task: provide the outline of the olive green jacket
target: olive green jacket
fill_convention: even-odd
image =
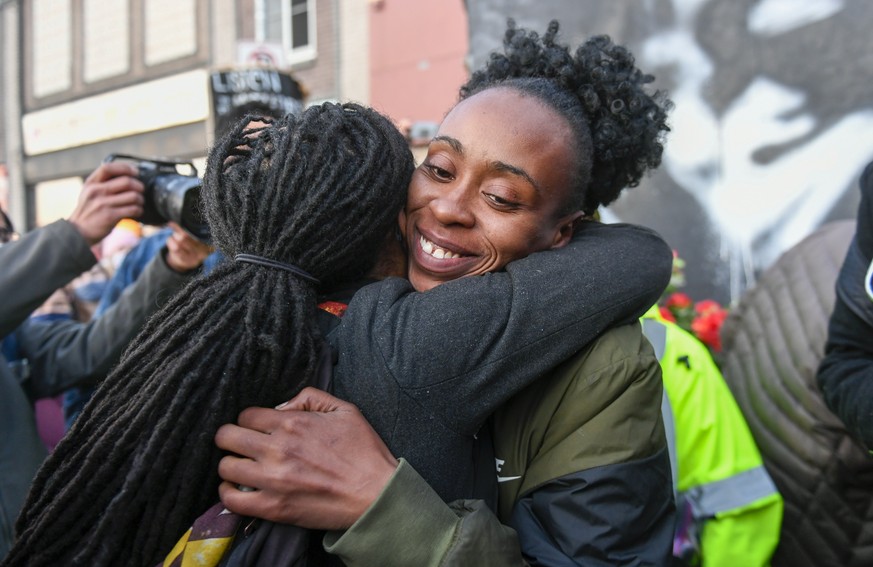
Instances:
[[[376,502],[349,530],[327,534],[324,547],[349,566],[524,565],[530,563],[615,565],[635,562],[639,565],[669,565],[674,519],[671,475],[661,414],[662,385],[659,365],[637,322],[608,331],[591,346],[512,399],[494,415],[494,440],[499,486],[499,518],[479,501],[462,500],[446,505],[404,460]]]

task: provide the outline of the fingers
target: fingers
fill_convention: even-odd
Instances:
[[[187,233],[177,223],[171,222],[167,224],[172,228],[173,232],[166,243],[168,249],[167,262],[170,267],[178,272],[186,272],[200,267],[207,257],[211,254],[213,249],[208,245],[199,241]]]
[[[135,218],[141,215],[144,202],[143,185],[135,176],[138,172],[131,165],[122,163],[107,163],[101,165],[88,177],[82,190],[76,208],[68,219],[79,231],[90,246],[98,242],[123,218]]]
[[[126,175],[115,176],[101,181],[96,181],[86,182],[83,190],[95,196],[107,196],[127,194],[137,195],[140,201],[143,199],[142,195],[144,187],[141,181],[135,177],[130,176]]]
[[[229,482],[236,486],[240,485],[258,487],[262,484],[260,476],[260,467],[255,460],[240,457],[232,455],[229,455],[222,458],[219,463],[218,472],[223,481]]]
[[[268,408],[251,407],[246,409],[241,412],[238,418],[238,426],[268,434],[281,428],[288,417],[281,412],[274,409]]]
[[[241,490],[238,483],[224,481],[219,486],[219,497],[224,507],[231,511],[244,516],[255,517],[276,522],[293,524],[297,518],[293,514],[293,509],[289,511],[283,499],[274,494],[259,490]]]
[[[125,177],[116,177],[104,183],[98,188],[92,188],[88,198],[94,200],[101,199],[99,205],[113,214],[118,214],[117,211],[123,208],[137,208],[138,212],[135,216],[142,214],[142,207],[144,203],[144,199],[141,182],[133,178]],[[120,217],[119,220],[126,217]]]
[[[242,456],[250,458],[257,458],[265,454],[270,449],[269,432],[266,432],[232,424],[226,424],[219,428],[215,435],[214,440],[217,446],[226,451]]]
[[[238,489],[238,483],[225,480],[219,486],[219,496],[222,503],[226,508],[238,514],[245,516],[256,516],[259,510],[256,504],[258,496],[257,492],[245,492]]]
[[[293,410],[302,411],[325,412],[335,411],[339,409],[357,409],[354,405],[337,398],[322,390],[312,387],[306,387],[292,399],[277,407],[276,409],[284,411]]]
[[[103,163],[94,170],[85,180],[86,184],[105,181],[114,177],[125,176],[135,177],[139,174],[137,168],[131,164],[117,161]]]

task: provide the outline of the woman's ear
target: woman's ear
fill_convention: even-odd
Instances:
[[[398,223],[399,233],[404,241],[405,240],[406,234],[406,218],[405,205],[398,214]]]
[[[585,214],[581,211],[576,211],[561,218],[555,228],[555,233],[550,248],[555,249],[560,248],[569,243],[574,233],[574,228],[576,224]]]

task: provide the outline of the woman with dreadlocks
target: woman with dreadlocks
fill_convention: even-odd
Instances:
[[[379,234],[360,218],[364,194],[379,189],[386,159],[399,159],[395,151],[385,157],[356,151],[361,136],[320,126],[300,135],[305,122],[290,120],[283,131],[274,124],[250,139],[237,133],[211,151],[204,187],[208,217],[218,249],[237,260],[203,281],[214,289],[200,301],[176,298],[150,330],[134,345],[70,436],[106,445],[107,452],[80,450],[73,441],[41,473],[18,525],[21,536],[8,564],[29,564],[148,565],[156,561],[215,494],[214,469],[218,456],[209,440],[218,423],[230,421],[237,410],[250,405],[274,405],[309,381],[316,368],[317,329],[311,329],[306,339],[296,327],[314,312],[315,276],[323,287],[351,277],[330,272],[330,266],[364,230]],[[445,499],[474,496],[482,478],[493,488],[493,473],[471,461],[477,432],[488,415],[510,396],[590,342],[611,325],[635,320],[660,294],[669,277],[671,254],[663,241],[646,229],[589,224],[572,240],[574,225],[594,204],[570,195],[589,183],[590,142],[534,97],[516,95],[524,112],[512,120],[532,116],[525,128],[542,122],[558,130],[518,140],[523,148],[502,136],[496,157],[483,162],[475,146],[468,148],[477,170],[466,180],[487,180],[477,192],[465,194],[465,207],[437,210],[429,221],[425,203],[452,174],[432,160],[421,168],[423,186],[415,183],[400,227],[412,252],[410,280],[390,279],[356,292],[342,323],[326,336],[340,355],[333,386],[360,405],[393,450],[421,468],[435,464],[427,476]],[[277,304],[295,306],[285,286],[310,290],[309,307],[273,314],[263,312]],[[218,328],[192,316],[203,310],[217,311],[216,320],[233,322],[243,330]],[[218,275],[236,276],[248,264],[264,279],[241,275],[236,286],[218,287]],[[378,242],[355,248],[355,260],[374,255]],[[475,141],[487,155],[495,149],[481,132]],[[64,509],[77,520],[72,526],[51,516]],[[652,114],[662,125],[646,132],[657,138],[663,129],[663,115]],[[128,394],[128,374],[142,377]],[[477,219],[450,218],[465,209]],[[467,137],[444,137],[447,148]],[[566,285],[544,285],[543,274]],[[280,144],[283,136],[301,140],[300,144]],[[272,150],[271,159],[258,158],[261,148]],[[230,217],[238,221],[225,230],[218,227]],[[288,281],[277,281],[276,271],[289,272]],[[342,241],[331,248],[318,239]],[[362,179],[364,169],[375,172],[372,179]],[[441,279],[462,278],[434,288]],[[330,186],[327,198],[315,187]],[[241,211],[258,213],[238,220]]]
[[[253,408],[241,415],[239,424],[222,427],[217,444],[237,455],[222,460],[222,502],[239,513],[331,531],[324,538],[325,546],[348,566],[579,564],[669,565],[674,524],[670,470],[660,417],[661,390],[658,363],[636,325],[616,328],[511,399],[494,416],[492,431],[499,474],[498,518],[513,529],[503,528],[487,507],[464,500],[451,507],[444,504],[446,478],[433,479],[440,454],[413,462],[409,454],[381,444],[353,406],[324,393],[309,390],[278,411]],[[461,100],[446,116],[412,182],[405,215],[407,243],[412,251],[409,274],[416,286],[427,287],[458,276],[450,261],[427,258],[433,254],[469,256],[476,250],[473,235],[490,222],[481,194],[491,194],[515,219],[527,215],[535,196],[549,189],[547,165],[564,174],[565,184],[576,188],[574,205],[587,213],[614,199],[623,187],[635,185],[645,169],[659,164],[666,101],[643,90],[652,79],[635,68],[631,53],[602,36],[589,39],[573,53],[555,42],[559,26],[554,21],[542,37],[509,24],[503,53],[497,54],[461,88]],[[452,335],[433,341],[447,353],[424,371],[440,373],[439,364],[455,367],[470,355]],[[430,395],[449,400],[448,390],[465,387],[465,374],[412,393],[425,403]],[[524,365],[523,357],[540,356],[564,339],[560,332],[516,358],[505,352],[507,362]],[[360,402],[356,381],[342,380],[334,390],[339,398]],[[563,282],[546,271],[533,297],[548,296]],[[483,392],[470,391],[464,405],[443,408],[451,416],[474,410]],[[619,281],[608,276],[615,265],[588,261],[572,266]],[[556,140],[571,156],[539,163],[536,156],[550,153]],[[385,417],[361,409],[381,435]],[[583,223],[576,232],[583,239],[597,224]],[[509,179],[527,173],[532,189]],[[537,254],[506,266],[510,273]],[[461,284],[459,280],[440,285],[429,293]],[[542,308],[556,317],[562,304]],[[394,356],[389,339],[381,356]],[[259,489],[240,493],[236,483]],[[483,350],[496,345],[483,338]],[[428,450],[430,439],[423,440],[421,450]],[[398,467],[391,453],[402,458]]]
[[[414,164],[403,136],[385,117],[359,106],[326,104],[252,129],[244,119],[212,148],[203,187],[206,213],[216,247],[230,260],[192,283],[170,301],[131,344],[119,365],[99,388],[96,398],[39,472],[18,525],[20,536],[5,565],[153,565],[196,514],[216,498],[218,451],[211,441],[216,429],[250,405],[274,405],[312,381],[319,366],[321,334],[316,316],[317,291],[358,280],[369,270],[386,235],[392,233]]]

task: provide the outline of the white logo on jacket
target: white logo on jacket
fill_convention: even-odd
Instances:
[[[505,463],[505,460],[497,458],[496,459],[497,481],[499,483],[520,479],[522,476],[501,476],[502,468]]]

